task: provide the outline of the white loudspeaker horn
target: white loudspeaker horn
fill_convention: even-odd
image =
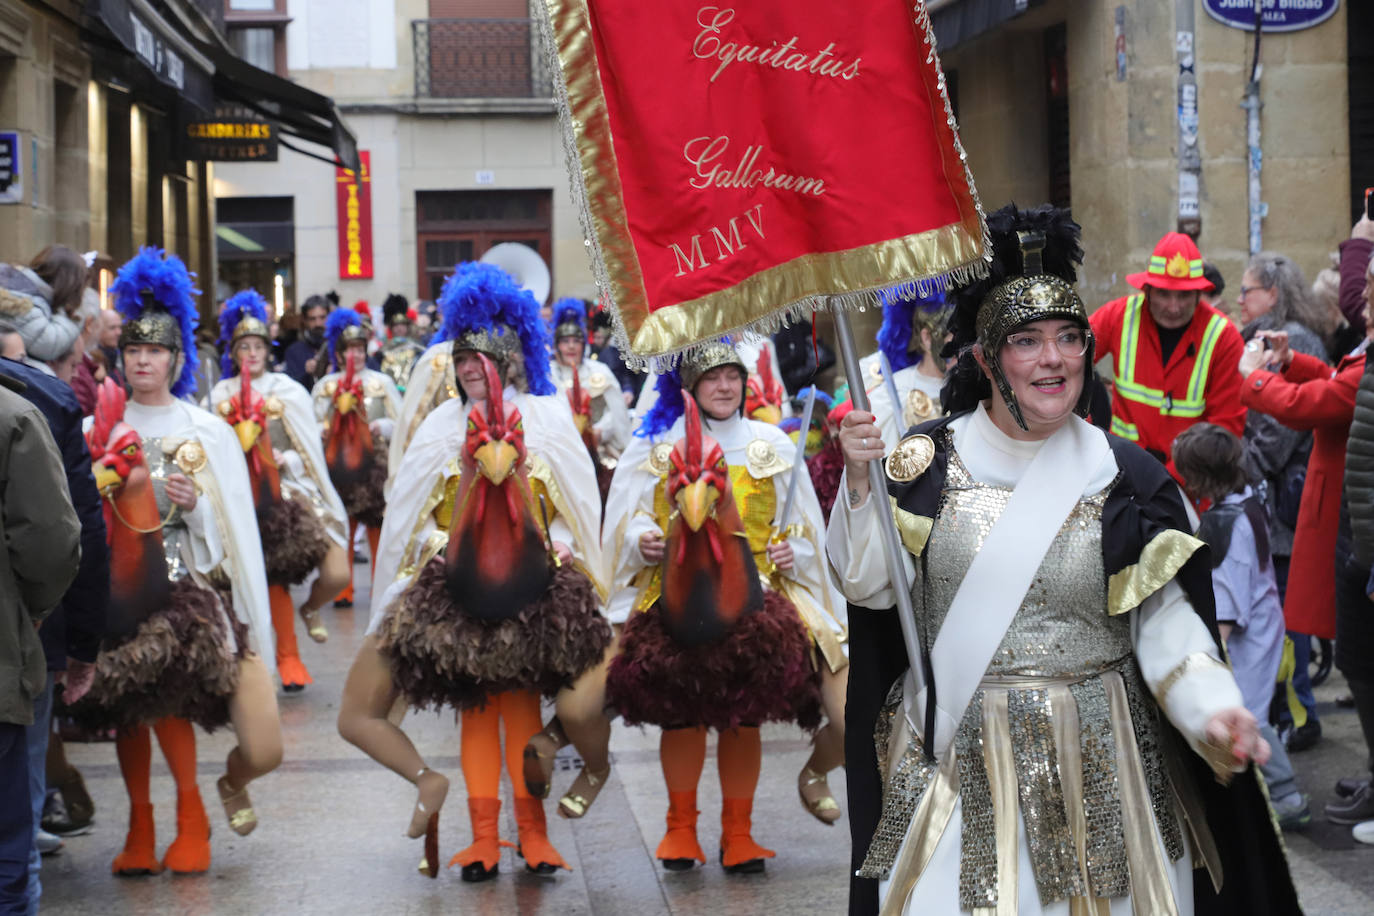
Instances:
[[[541,306],[547,302],[551,287],[551,276],[548,266],[537,252],[524,244],[505,242],[493,246],[481,256],[480,261],[499,267],[511,276],[517,285],[529,291]]]

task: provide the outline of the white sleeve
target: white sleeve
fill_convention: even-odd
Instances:
[[[1225,709],[1244,706],[1242,695],[1228,666],[1222,660],[1210,634],[1177,581],[1171,581],[1141,603],[1132,621],[1135,652],[1145,682],[1171,722],[1196,750],[1204,743],[1206,726],[1214,715]]]
[[[826,548],[832,580],[848,601],[858,606],[884,610],[895,605],[896,599],[883,554],[879,519],[874,515],[875,507],[883,505],[870,493],[858,507],[850,507],[846,498],[847,478],[842,474],[839,493],[826,532]],[[915,569],[909,554],[903,549],[902,554],[907,588],[914,581]]]

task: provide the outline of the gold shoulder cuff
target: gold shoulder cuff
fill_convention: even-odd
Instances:
[[[365,395],[372,397],[378,397],[384,394],[384,388],[380,381],[374,378],[368,378],[365,383],[364,387]]]
[[[669,443],[661,442],[653,446],[647,460],[638,468],[661,478],[666,477],[671,467],[671,461],[670,457],[673,446]]]
[[[270,396],[265,399],[264,406],[264,412],[269,418],[276,419],[281,417],[284,412],[284,404],[280,399],[275,396]]]
[[[330,379],[325,382],[324,389],[325,394],[331,397],[337,392],[338,386],[338,379]]]
[[[941,415],[940,406],[924,392],[917,389],[914,389],[908,393],[902,412],[902,420],[909,427],[934,418]]]
[[[592,373],[589,377],[585,386],[588,392],[591,397],[599,397],[607,391],[610,386],[609,379],[603,373]]]
[[[766,479],[790,468],[790,463],[780,457],[774,445],[761,437],[750,442],[746,448],[746,458],[747,468],[750,476],[756,479]]]
[[[230,401],[226,399],[215,405],[215,412],[222,418],[227,418],[232,408]]]
[[[889,501],[896,526],[905,549],[914,556],[921,556],[930,535],[933,525],[933,519],[915,514],[899,507],[895,498],[889,495]]]
[[[935,452],[935,444],[929,435],[918,434],[905,437],[886,458],[884,465],[887,476],[892,480],[899,483],[911,482],[925,472],[932,462]]]
[[[1113,616],[1131,611],[1175,577],[1182,567],[1203,544],[1200,540],[1176,529],[1165,529],[1145,546],[1137,563],[1123,569],[1108,578],[1108,613]]]

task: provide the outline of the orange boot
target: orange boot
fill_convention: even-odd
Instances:
[[[526,869],[534,874],[546,875],[553,874],[559,867],[572,871],[548,839],[544,809],[542,800],[530,797],[518,797],[514,800],[519,840],[518,852],[526,860]]]
[[[297,613],[288,590],[283,586],[273,585],[268,588],[272,621],[276,642],[276,657],[279,676],[286,692],[297,692],[314,681],[300,658],[295,630]]]
[[[666,818],[667,830],[655,853],[656,857],[662,861],[665,869],[672,871],[684,871],[692,868],[694,860],[704,864],[706,860],[698,841],[696,832],[698,815],[696,804],[696,789],[688,791],[669,791],[670,803]]]
[[[209,822],[198,789],[193,786],[189,789],[177,791],[177,836],[164,855],[163,865],[175,874],[191,874],[202,873],[208,870],[211,858]]]
[[[112,873],[121,876],[155,875],[162,873],[163,867],[158,861],[155,852],[155,830],[152,804],[131,803],[130,825],[123,850],[112,863]]]
[[[500,798],[470,798],[468,803],[474,843],[455,855],[449,862],[449,868],[458,865],[462,867],[461,877],[464,882],[479,882],[488,880],[499,874],[500,847],[514,845],[499,838]]]
[[[754,842],[750,834],[753,798],[736,799],[724,798],[722,809],[721,861],[727,872],[735,874],[750,874],[763,872],[765,868],[764,859],[775,857],[775,852],[760,846]]]

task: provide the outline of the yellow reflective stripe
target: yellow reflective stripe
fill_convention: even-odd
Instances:
[[[1203,263],[1201,259],[1190,260],[1190,278],[1195,278],[1203,276]]]
[[[1110,431],[1114,434],[1132,441],[1138,441],[1139,437],[1138,428],[1134,425],[1126,422],[1118,417],[1113,416],[1110,425]]]
[[[1140,325],[1140,307],[1144,297],[1140,294],[1128,296],[1123,319],[1120,350],[1122,366],[1117,381],[1124,380],[1127,385],[1134,384],[1135,364]]]
[[[1158,268],[1162,271],[1166,266],[1166,259],[1162,256],[1152,255],[1151,260],[1151,268]]]
[[[1227,322],[1223,315],[1217,314],[1210,319],[1204,334],[1202,343],[1191,375],[1188,392],[1190,402],[1204,403],[1205,388],[1213,352]]]

